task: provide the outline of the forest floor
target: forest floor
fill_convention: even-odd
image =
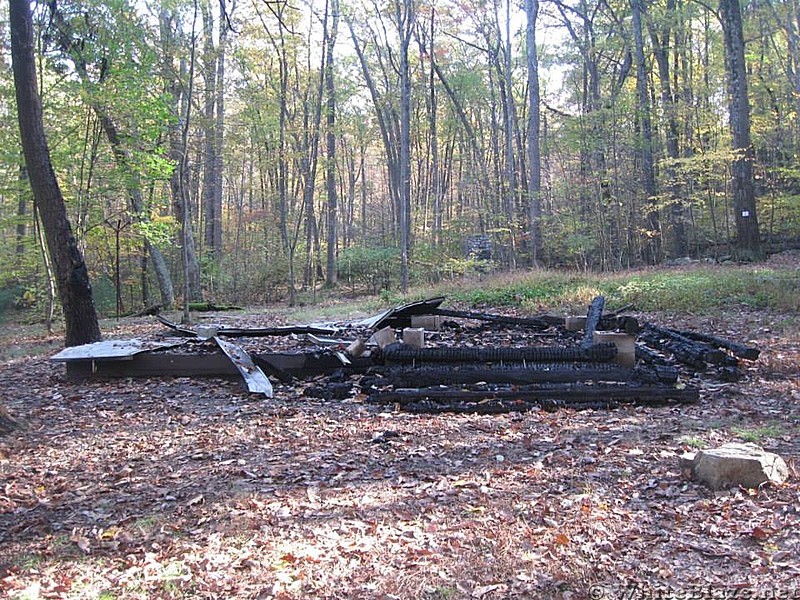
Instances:
[[[0,597],[33,598],[657,598],[800,597],[800,316],[732,307],[722,315],[652,314],[640,316],[662,324],[713,333],[762,348],[761,359],[746,366],[746,378],[734,384],[702,380],[699,405],[491,415],[413,415],[365,404],[362,397],[327,401],[303,398],[301,388],[278,385],[273,399],[247,395],[236,382],[219,379],[126,379],[75,384],[66,380],[64,367],[47,361],[61,341],[22,327],[7,333],[0,363],[0,401],[27,428],[0,439]],[[682,476],[677,457],[685,451],[744,439],[784,456],[791,470],[788,483],[756,490],[732,489],[715,492]],[[161,327],[150,319],[126,319],[104,332],[108,338],[150,334]],[[284,315],[277,309],[256,314],[261,325],[284,324]]]

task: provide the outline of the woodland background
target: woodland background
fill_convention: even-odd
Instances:
[[[684,257],[751,257],[795,244],[800,236],[800,50],[800,4],[795,0],[722,1],[716,6],[681,0],[553,0],[524,2],[374,1],[152,0],[69,1],[34,5],[39,84],[51,153],[77,239],[86,258],[100,314],[132,312],[152,304],[171,305],[178,296],[244,304],[312,299],[321,283],[369,293],[429,283],[483,268],[514,269],[530,265],[612,270]],[[8,42],[7,5],[0,7],[3,49],[0,63],[0,316],[13,308],[44,307],[54,293],[19,146]],[[741,167],[752,168],[752,222],[758,217],[756,241],[742,239],[736,175]],[[474,235],[489,235],[494,249],[489,265],[465,253],[465,242]],[[743,63],[739,78],[728,17],[741,14]],[[738,139],[745,116],[750,145]]]

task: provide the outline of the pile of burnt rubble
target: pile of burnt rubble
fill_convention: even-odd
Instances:
[[[523,318],[449,310],[429,305],[441,299],[399,308],[376,323],[383,328],[371,337],[377,346],[370,354],[371,367],[354,378],[345,369],[336,373],[336,380],[307,388],[306,395],[327,398],[348,398],[356,385],[371,403],[396,406],[399,410],[430,413],[445,412],[491,413],[529,410],[536,407],[551,410],[566,407],[577,409],[611,408],[626,404],[661,405],[692,403],[699,400],[699,388],[690,382],[700,376],[736,382],[742,375],[740,360],[757,360],[759,350],[711,335],[669,329],[650,323],[642,323],[620,311],[604,314],[604,298],[594,299],[585,317],[563,317],[551,315]],[[418,335],[412,336],[412,343],[405,342],[418,324],[434,324],[420,345]],[[404,341],[393,341],[396,335]]]
[[[95,347],[52,358],[67,363],[68,373],[75,378],[151,376],[242,376],[250,391],[273,395],[270,380],[293,386],[303,382],[305,396],[335,400],[366,397],[368,402],[405,411],[430,413],[449,412],[494,413],[542,408],[546,410],[614,408],[623,405],[675,405],[699,401],[698,377],[734,382],[742,376],[742,361],[756,361],[760,350],[709,334],[681,331],[639,321],[623,311],[605,312],[602,296],[592,302],[585,317],[550,316],[518,317],[442,308],[443,297],[403,305],[357,323],[273,327],[267,328],[181,327],[162,318],[171,338],[157,342],[116,342],[113,350]],[[264,337],[273,337],[269,352],[262,351]]]

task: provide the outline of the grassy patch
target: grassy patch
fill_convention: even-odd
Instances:
[[[767,425],[765,426],[750,429],[739,427],[732,427],[730,432],[746,442],[757,443],[765,439],[770,439],[777,438],[784,434],[781,427],[777,425]]]
[[[620,279],[612,295],[624,303],[631,303],[644,310],[707,310],[733,307],[741,305],[753,308],[770,308],[778,310],[797,310],[800,306],[800,279],[794,272],[763,268],[741,267],[698,267],[690,270],[665,271],[649,274],[635,275]]]
[[[795,270],[747,266],[702,266],[670,270],[637,271],[609,274],[581,274],[551,271],[531,271],[517,274],[501,275],[452,289],[448,297],[477,306],[520,306],[533,312],[545,309],[558,309],[582,312],[594,296],[605,294],[609,308],[631,305],[640,310],[686,311],[699,312],[739,306],[784,311],[800,311],[800,278]]]
[[[707,447],[708,443],[703,439],[691,436],[685,436],[679,439],[681,444],[695,449],[701,449]]]

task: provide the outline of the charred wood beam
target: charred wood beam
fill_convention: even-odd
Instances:
[[[392,385],[397,388],[460,384],[473,384],[483,382],[491,384],[571,383],[583,381],[630,381],[636,379],[636,371],[616,365],[599,363],[534,363],[526,366],[519,365],[498,367],[491,367],[471,365],[455,366],[427,366],[410,368],[396,367],[373,369],[380,377],[363,377],[361,383],[363,387]]]
[[[627,333],[629,335],[637,335],[642,329],[638,321],[635,317],[625,316],[616,316],[610,317],[606,315],[601,318],[599,328],[605,330],[616,330]]]
[[[94,378],[153,377],[169,376],[176,377],[237,377],[239,372],[232,362],[221,352],[192,354],[165,352],[148,352],[133,356],[131,360],[80,360],[67,362],[67,377],[74,382]]]
[[[586,363],[565,364],[561,363],[535,363],[524,366],[514,365],[498,367],[491,367],[471,365],[450,366],[394,367],[376,367],[360,380],[362,388],[391,386],[398,388],[477,383],[498,384],[569,383],[592,381],[605,381],[674,384],[678,378],[678,370],[673,367],[643,367],[632,369],[610,364]]]
[[[737,360],[718,348],[714,348],[705,343],[692,340],[671,330],[652,324],[648,323],[643,332],[643,338],[649,345],[660,344],[655,346],[659,349],[666,349],[673,353],[678,360],[694,367],[703,363],[709,363],[720,366],[734,366],[738,364]],[[659,342],[654,342],[655,338],[658,338]],[[704,368],[704,365],[695,368]]]
[[[674,384],[678,381],[679,375],[679,371],[676,367],[669,365],[655,365],[651,367],[638,367],[636,370],[639,380],[643,382],[653,383],[657,382],[665,384]]]
[[[490,322],[495,324],[526,327],[538,330],[542,330],[546,329],[551,325],[546,318],[526,318],[497,315],[475,312],[436,308],[429,313],[431,314],[446,317],[476,320]]]
[[[257,353],[252,355],[254,363],[270,374],[281,374],[281,380],[291,381],[293,377],[302,378],[332,373],[340,370],[346,373],[363,373],[373,365],[371,359],[363,357],[349,357],[350,364],[344,364],[338,354],[330,351],[320,352],[288,353]]]
[[[218,335],[222,335],[228,337],[264,337],[277,336],[300,335],[322,335],[324,336],[337,334],[337,330],[333,328],[325,328],[310,326],[279,326],[281,327],[259,328],[221,328],[217,331]]]
[[[400,406],[401,411],[422,414],[435,414],[450,413],[473,414],[499,414],[513,412],[524,412],[539,408],[548,412],[554,412],[560,409],[566,408],[574,410],[608,410],[618,408],[619,406],[633,404],[629,402],[609,401],[581,401],[577,402],[558,400],[516,401],[496,400],[481,402],[439,402],[425,400],[417,402],[411,402]],[[666,398],[666,400],[654,400],[646,402],[647,406],[659,406],[679,404]]]
[[[603,296],[599,296],[593,299],[588,310],[583,342],[582,345],[585,349],[591,347],[594,343],[593,333],[597,330],[600,323],[605,302],[605,298]]]
[[[635,354],[636,358],[652,365],[662,365],[664,366],[669,365],[669,360],[643,343],[636,342]]]
[[[668,386],[597,384],[550,384],[539,386],[522,386],[514,388],[505,387],[493,389],[460,389],[436,387],[388,390],[374,392],[369,398],[370,402],[378,404],[405,404],[423,401],[454,402],[483,402],[496,400],[530,402],[548,401],[557,402],[633,402],[645,404],[656,402],[692,403],[699,401],[699,390],[688,386],[680,389]]]
[[[651,329],[647,328],[639,334],[639,339],[647,345],[662,351],[671,353],[676,360],[696,370],[704,370],[707,366],[703,352],[691,346],[682,345],[664,338]]]
[[[712,335],[694,332],[670,329],[672,332],[694,341],[703,343],[720,348],[724,348],[732,353],[737,357],[753,361],[757,360],[760,354],[760,349],[742,344]]]
[[[175,323],[170,321],[161,315],[156,313],[156,319],[161,323],[170,329],[175,333],[180,336],[187,337],[197,337],[197,333],[193,330],[186,328],[182,327]]]
[[[383,349],[385,361],[395,363],[437,363],[494,362],[608,362],[616,356],[617,350],[613,344],[599,344],[588,347],[532,347],[510,348],[415,348],[401,344],[393,344]]]

